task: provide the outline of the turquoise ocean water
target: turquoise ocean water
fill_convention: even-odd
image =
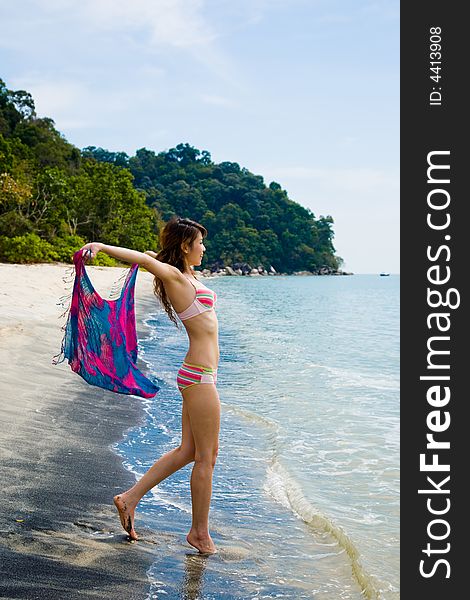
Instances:
[[[220,351],[218,386],[222,409],[219,453],[214,473],[209,529],[220,553],[202,558],[185,541],[191,522],[190,476],[192,464],[175,473],[146,495],[137,508],[136,528],[154,532],[155,561],[148,574],[151,585],[150,598],[202,600],[272,598],[329,600],[368,598],[399,598],[399,276],[358,275],[340,276],[213,277],[203,282],[217,292]],[[174,379],[188,347],[186,332],[177,330],[156,303],[155,313],[146,318],[149,336],[139,342],[141,356],[149,365],[150,376],[162,387],[155,398],[144,401],[146,422],[128,431],[124,439],[114,447],[130,470],[139,477],[165,452],[179,444],[181,433],[181,398]]]

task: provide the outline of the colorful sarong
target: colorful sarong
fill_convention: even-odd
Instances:
[[[83,251],[79,250],[74,254],[75,276],[71,301],[60,353],[54,357],[53,364],[58,364],[67,358],[72,370],[81,376],[89,384],[107,389],[117,393],[141,396],[146,398],[153,397],[160,388],[141,373],[136,366],[137,356],[137,340],[134,301],[134,293],[138,264],[133,264],[129,269],[119,297],[115,300],[104,300],[94,289],[86,271],[83,258]]]

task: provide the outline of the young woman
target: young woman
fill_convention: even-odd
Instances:
[[[177,384],[182,396],[182,439],[180,445],[162,456],[130,489],[114,497],[114,503],[118,511],[122,525],[132,539],[138,539],[134,527],[134,512],[139,501],[147,492],[170,475],[190,463],[194,462],[191,477],[192,525],[186,540],[201,553],[213,554],[217,551],[209,532],[208,518],[212,491],[212,477],[218,451],[218,442],[220,423],[220,401],[216,386],[219,356],[218,335],[218,322],[214,307],[216,300],[216,293],[204,286],[194,277],[193,267],[201,264],[205,248],[203,241],[208,232],[202,225],[189,219],[174,217],[165,226],[161,233],[161,250],[156,254],[150,250],[145,253],[92,241],[81,248],[88,259],[93,259],[100,250],[110,256],[129,263],[138,263],[154,275],[154,290],[170,319],[177,325],[176,313],[185,326],[189,339],[189,347],[183,363],[177,374]]]

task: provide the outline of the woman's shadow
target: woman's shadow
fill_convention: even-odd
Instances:
[[[210,555],[203,555],[192,553],[185,553],[184,572],[184,576],[182,588],[182,600],[197,600],[202,598],[203,576],[206,569],[206,563]]]

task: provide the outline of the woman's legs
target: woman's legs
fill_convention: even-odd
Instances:
[[[216,386],[212,384],[196,384],[183,389],[183,402],[186,406],[189,416],[195,447],[195,462],[191,476],[192,516],[192,524],[191,529],[187,537],[187,541],[201,552],[206,553],[212,553],[216,552],[215,546],[210,536],[208,520],[212,490],[212,477],[218,451],[218,442],[220,426],[220,401]]]
[[[151,489],[170,475],[194,460],[195,454],[195,445],[188,413],[185,403],[183,401],[182,412],[182,441],[180,446],[166,453],[158,460],[154,464],[130,489],[123,493],[115,496],[113,500],[119,512],[122,526],[128,533],[131,539],[138,539],[133,526],[135,509],[141,498]]]

